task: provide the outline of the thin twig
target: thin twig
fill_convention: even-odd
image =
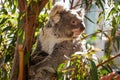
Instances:
[[[76,5],[72,7],[74,9],[83,3],[79,2],[81,1],[79,0],[76,2]]]
[[[53,6],[55,4],[55,0],[53,0],[52,2]]]
[[[110,61],[114,59],[115,59],[115,58],[120,56],[120,53],[117,53],[119,54],[115,56],[110,58],[102,63],[97,65],[97,68]]]
[[[82,4],[80,3],[78,4],[77,4],[73,7],[72,8],[74,9]]]
[[[102,32],[100,31],[102,30],[98,30],[97,32],[90,34],[82,38],[81,40],[85,39],[92,36],[92,35],[96,35],[97,34]],[[108,38],[110,37],[108,35],[104,33],[104,35]],[[103,32],[109,32],[111,30],[105,30],[107,31],[101,31]]]
[[[74,8],[73,7],[74,0],[71,1],[71,5],[70,9]]]

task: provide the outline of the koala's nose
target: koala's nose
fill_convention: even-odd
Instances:
[[[80,29],[81,31],[85,30],[85,28],[84,24],[81,23],[80,25]]]
[[[80,27],[83,29],[85,29],[85,26]]]

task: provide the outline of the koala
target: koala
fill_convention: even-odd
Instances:
[[[64,7],[65,4],[56,3],[53,7],[50,13],[49,19],[45,26],[44,27],[40,32],[40,36],[39,34],[37,41],[37,45],[36,49],[31,56],[31,60],[29,76],[30,77],[29,80],[54,80],[51,78],[56,77],[56,71],[57,67],[71,56],[71,54],[72,54],[77,51],[82,51],[82,48],[80,42],[78,45],[78,41],[75,39],[80,36],[80,34],[84,31],[85,27],[83,19],[84,19],[84,11],[83,9],[75,10],[74,9],[70,10]]]

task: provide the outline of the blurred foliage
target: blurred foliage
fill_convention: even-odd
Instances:
[[[17,0],[1,0],[0,5],[0,80],[9,80],[10,78],[10,72],[12,67],[14,55],[16,43],[17,36],[21,36],[20,42],[23,42],[23,37],[24,33],[22,29],[20,27],[22,23],[22,21],[21,21],[24,15],[24,13],[19,13]],[[36,32],[36,36],[37,36],[40,29],[41,28],[45,25],[45,23],[47,20],[48,13],[47,11],[51,9],[51,2],[49,2],[46,7],[42,14],[41,13],[38,17],[39,25],[41,27],[37,27]],[[26,55],[24,56],[29,56],[25,58],[25,60],[29,60],[27,58],[31,55]],[[30,3],[35,1],[35,0],[33,1],[28,1],[28,6],[29,4]],[[26,64],[26,61],[25,62]]]
[[[1,0],[0,7],[0,77],[1,75],[0,80],[9,80],[10,76],[10,72],[13,58],[15,46],[16,37],[17,37],[16,35],[18,30],[17,29],[17,19],[18,15],[16,5],[17,5],[16,1],[12,2],[12,0]]]
[[[73,80],[87,80],[88,79],[89,71],[88,73],[89,69],[87,68],[91,66],[87,63],[85,63],[89,61],[85,58],[85,57],[81,55],[76,55],[78,56],[74,55],[73,55],[71,59],[68,61],[66,62],[68,63],[64,63],[59,66],[58,71],[58,75],[59,77],[60,75],[59,80],[64,80],[62,79],[68,80],[72,79]]]
[[[120,48],[120,37],[119,39],[120,33],[119,29],[120,19],[120,6],[119,4],[120,2],[116,2],[112,0],[109,0],[107,4],[105,1],[106,0],[78,0],[78,2],[74,5],[72,5],[72,2],[75,2],[75,0],[69,0],[70,4],[71,4],[71,8],[74,8],[85,7],[86,12],[90,12],[89,11],[93,3],[101,10],[98,16],[97,23],[93,21],[87,16],[85,16],[86,19],[90,21],[90,22],[99,25],[104,19],[106,22],[110,22],[107,25],[108,28],[109,26],[109,30],[105,31],[102,29],[107,26],[106,25],[99,29],[95,32],[92,34],[83,34],[82,37],[83,40],[87,38],[90,38],[86,44],[87,51],[82,53],[72,55],[70,59],[64,63],[60,65],[57,72],[59,77],[59,80],[71,80],[69,79],[78,80],[97,80],[101,77],[99,76],[105,75],[113,71],[111,65],[113,65],[113,61],[110,61],[106,64],[100,66],[102,67],[98,67],[96,66],[102,63],[106,60],[110,60],[108,59],[112,57],[111,53],[114,52],[119,52]],[[18,13],[19,11],[17,7],[18,5],[17,0],[1,0],[0,5],[0,80],[9,80],[10,76],[10,72],[12,64],[14,54],[15,44],[17,37],[18,33],[20,33],[18,29],[18,26],[21,24],[22,20],[20,16],[24,15],[25,14],[21,14],[21,15]],[[97,61],[96,60],[98,59],[94,59],[93,56],[96,52],[96,49],[94,48],[93,47],[92,41],[96,41],[98,36],[98,34],[100,34],[108,39],[108,42],[106,46],[105,47],[105,53],[106,55],[101,59]],[[44,27],[45,24],[48,19],[48,14],[52,7],[52,2],[50,1],[46,6],[38,17],[39,25],[36,30],[35,36],[37,36],[39,33],[40,28]],[[28,5],[31,3],[36,1],[37,0],[30,1],[32,0],[28,0]],[[108,6],[109,10],[106,10],[104,4],[105,4]],[[62,0],[65,1],[67,0]],[[34,45],[33,48],[35,47]]]
[[[98,73],[96,65],[94,61],[96,60],[91,56],[96,53],[94,51],[94,50],[91,46],[87,46],[89,47],[86,52],[78,52],[75,54],[73,54],[69,60],[59,66],[58,71],[59,80],[64,80],[62,79],[69,80],[71,79],[72,80],[98,80]]]

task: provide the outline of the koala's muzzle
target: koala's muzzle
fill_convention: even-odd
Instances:
[[[73,25],[77,27],[73,29],[72,28],[73,36],[74,37],[76,37],[82,33],[85,29],[84,23],[83,25],[82,22],[78,24],[77,21],[73,21],[72,24],[75,24]]]

